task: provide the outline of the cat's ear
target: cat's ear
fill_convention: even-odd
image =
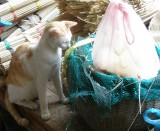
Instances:
[[[50,35],[56,36],[60,36],[64,35],[64,32],[62,31],[57,27],[52,27],[54,28],[50,28],[48,31]]]
[[[78,22],[70,21],[62,21],[66,26],[67,27],[71,28],[72,27],[78,24],[76,23]]]

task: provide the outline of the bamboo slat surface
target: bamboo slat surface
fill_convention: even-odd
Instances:
[[[18,27],[14,26],[4,32],[0,34],[1,40],[2,40],[6,39],[9,35],[13,33]]]
[[[25,6],[29,4],[38,1],[36,0],[10,0],[10,1],[5,3],[1,5],[0,6],[0,16],[2,16],[6,14],[14,11]]]
[[[109,0],[72,0],[66,0],[67,6],[66,8],[68,12],[69,13],[76,17],[80,19],[80,20],[85,22],[85,24],[83,28],[85,32],[93,32],[96,30],[99,23],[104,14],[109,3]],[[158,11],[159,7],[157,3],[157,0],[149,0],[145,1],[141,0],[122,0],[125,2],[131,5],[133,8],[141,18],[142,19],[144,23],[151,19],[155,14]]]
[[[59,6],[59,3],[55,2],[54,3],[44,8],[37,12],[35,13],[37,14],[32,14],[28,16],[24,19],[22,19],[22,21],[18,26],[20,27],[18,28],[7,37],[7,38],[12,37],[13,37],[20,34],[25,31],[33,27],[39,23],[41,22],[45,22],[49,21],[47,22],[51,21],[58,16],[61,12],[58,6]]]
[[[19,111],[21,115],[26,117],[30,121],[30,125],[27,128],[31,131],[38,131],[36,130],[43,131],[65,131],[63,130],[72,131],[93,131],[84,121],[80,116],[75,115],[76,113],[77,112],[72,112],[71,107],[71,105],[63,105],[59,102],[57,94],[55,89],[53,85],[49,81],[48,85],[47,96],[49,104],[49,110],[51,114],[51,119],[47,121],[43,121],[40,116],[40,110],[31,110],[27,108],[20,106],[16,106],[17,110]],[[1,86],[0,91],[0,104],[4,106],[2,107],[5,107],[4,100],[4,91]]]
[[[21,18],[37,11],[55,2],[54,0],[40,0],[36,2],[34,2],[17,10],[15,10],[15,11],[2,16],[1,15],[1,19],[5,21],[9,21],[11,22],[13,21]]]

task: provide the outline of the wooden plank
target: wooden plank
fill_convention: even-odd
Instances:
[[[40,111],[39,109],[35,110],[31,110],[27,108],[20,106],[15,105],[20,114],[25,117],[30,121],[30,124],[28,128],[31,131],[65,131],[63,130],[67,129],[67,131],[92,131],[92,130],[84,121],[80,116],[74,116],[72,115],[76,113],[71,111],[71,105],[62,105],[59,101],[55,88],[54,89],[53,84],[49,83],[48,87],[49,89],[47,92],[47,96],[49,103],[49,110],[51,114],[51,119],[47,121],[43,121],[40,116]],[[5,89],[1,88],[0,93],[0,104],[4,106],[4,90]]]
[[[3,123],[1,115],[0,116],[0,131],[4,131],[5,129],[4,123]]]
[[[16,122],[11,116],[8,112],[9,111],[5,110],[0,104],[0,118],[2,121],[2,123],[1,122],[0,124],[2,124],[2,129],[1,131],[27,131],[27,129],[18,125]]]

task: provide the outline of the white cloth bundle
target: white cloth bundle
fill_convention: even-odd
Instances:
[[[93,63],[97,69],[106,71],[115,74],[122,76],[129,77],[131,77],[143,79],[148,79],[152,78],[156,76],[160,67],[159,59],[155,48],[155,42],[151,36],[140,18],[132,8],[131,6],[119,0],[112,0],[109,5],[98,27],[96,36],[95,41],[93,47],[92,58],[93,56]]]

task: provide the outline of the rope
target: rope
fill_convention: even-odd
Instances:
[[[35,2],[37,6],[38,10],[42,9],[42,7],[40,3],[39,2],[38,0],[37,2]]]
[[[139,104],[139,109],[141,115],[142,104],[141,106],[141,95],[140,97],[141,91],[141,81],[139,81],[138,86],[139,88],[138,89],[139,91],[138,92]]]
[[[14,6],[12,6],[12,5],[9,1],[8,4],[10,6],[11,10],[11,12],[14,12],[15,10]]]
[[[37,20],[36,16],[37,18],[37,15],[33,15],[33,14],[29,16],[28,15],[27,19],[21,21],[24,22],[24,25],[28,25],[35,26],[37,23],[38,25],[39,20]],[[39,18],[39,17],[38,16],[38,18]]]
[[[0,30],[2,34],[5,30],[4,26],[0,26]]]
[[[10,43],[6,40],[2,41],[5,43],[6,49],[10,51],[11,55],[13,55],[14,51],[12,47],[11,49]]]
[[[143,101],[141,107],[143,107],[145,101],[151,88],[153,85],[156,79],[156,77],[151,84],[149,88]],[[137,117],[140,112],[140,110],[139,110],[136,115],[132,122],[127,131],[129,131],[134,123]]]
[[[15,11],[12,12],[12,13],[14,20],[18,20],[16,19],[18,18]]]
[[[10,49],[11,47],[10,48],[10,43],[6,40],[4,40],[4,42],[6,49]]]

